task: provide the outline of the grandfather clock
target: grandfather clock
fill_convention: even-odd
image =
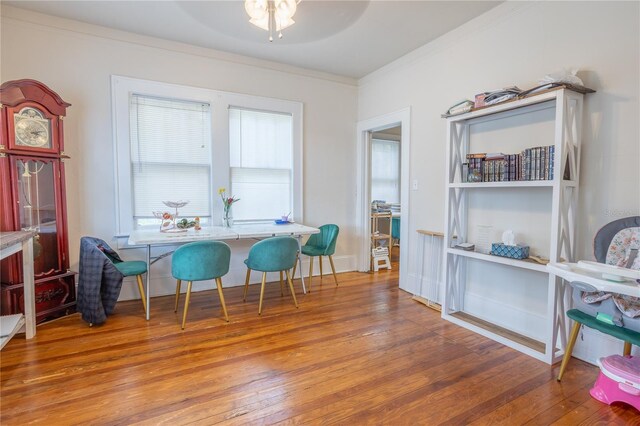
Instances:
[[[34,239],[34,262],[36,309],[37,323],[75,312],[75,273],[69,270],[69,261],[64,166],[64,146],[63,119],[70,104],[65,102],[47,86],[37,81],[24,79],[6,82],[0,86],[1,120],[0,163],[0,199],[2,208],[0,214],[0,231],[34,230],[38,233]],[[1,287],[0,306],[2,314],[13,314],[23,311],[23,286],[21,253],[3,259],[0,268]]]

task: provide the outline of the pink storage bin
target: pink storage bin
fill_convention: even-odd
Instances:
[[[619,355],[611,355],[611,356],[600,358],[598,362],[601,370],[599,376],[590,392],[591,396],[604,403],[610,405],[615,402],[623,402],[628,404],[640,411],[640,357],[626,357]]]

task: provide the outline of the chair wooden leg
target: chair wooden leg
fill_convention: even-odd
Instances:
[[[281,298],[284,294],[284,286],[283,275],[283,271],[280,271],[280,282]]]
[[[247,270],[245,284],[243,294],[243,301],[246,301],[246,298],[248,293],[248,289],[250,277],[251,269],[248,268]]]
[[[293,273],[291,274],[291,278],[292,280],[295,279],[295,275],[297,268],[300,253],[299,252],[296,254],[296,258],[293,269]]]
[[[224,297],[223,292],[223,290],[221,278],[216,278],[216,283],[222,308],[224,315],[226,321],[229,322],[228,314],[227,311]]]
[[[136,276],[138,287],[138,288],[141,298],[145,314],[146,315],[147,310],[145,293],[141,274]]]
[[[314,257],[313,256],[309,256],[310,265],[309,266],[309,284],[307,290],[310,294],[311,290],[312,281],[313,269],[313,261]]]
[[[559,375],[558,373],[557,381],[561,381],[562,377],[564,373],[569,360],[571,357],[572,351],[578,336],[580,329],[581,325],[582,324],[576,321],[573,326],[571,331],[570,336],[560,368]]]
[[[630,356],[631,354],[632,345],[631,342],[629,342],[625,341],[624,344],[623,355],[626,356]]]
[[[182,323],[182,329],[184,330],[185,327],[187,314],[189,305],[192,286],[192,281],[188,281],[188,284],[186,296]]]
[[[176,285],[176,290],[175,303],[174,312],[177,313],[181,288],[181,281],[182,280],[178,279]]]
[[[288,270],[284,272],[286,272],[286,275],[289,286],[294,303],[297,309],[299,307],[297,301],[292,281]]]
[[[332,257],[332,255],[328,255],[333,275],[336,285],[337,286],[338,286],[338,282],[335,270],[334,263]]]
[[[322,281],[323,273],[323,269],[322,256],[323,255],[319,256],[319,264],[320,274],[320,278]]]
[[[259,303],[259,315],[261,315],[263,300],[264,293],[266,281],[266,272],[263,272],[261,286],[260,298]]]

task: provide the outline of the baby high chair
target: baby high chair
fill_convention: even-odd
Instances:
[[[640,301],[632,297],[600,292],[593,292],[589,285],[578,281],[570,283],[573,288],[572,300],[574,308],[566,312],[567,316],[572,319],[574,323],[561,365],[557,381],[561,380],[571,355],[580,330],[581,324],[622,340],[624,344],[623,355],[630,355],[632,344],[640,347]],[[594,239],[594,254],[598,262],[634,269],[640,269],[640,256],[638,252],[640,245],[640,215],[616,220],[606,225],[598,231]],[[610,322],[604,322],[597,318],[608,318]]]

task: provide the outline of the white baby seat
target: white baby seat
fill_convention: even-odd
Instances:
[[[606,225],[597,233],[594,239],[594,253],[598,262],[631,269],[640,270],[640,217],[631,217],[617,220]],[[603,315],[609,316],[616,325],[640,332],[640,299],[636,297],[603,292],[593,292],[579,283],[571,283],[575,290],[573,294],[574,307],[592,316]]]
[[[640,346],[640,299],[636,297],[594,291],[595,287],[583,282],[575,281],[570,283],[574,290],[572,294],[573,308],[567,312],[567,316],[572,319],[574,323],[558,376],[558,381],[560,381],[571,355],[573,348],[578,336],[581,325],[589,327],[624,341],[623,355],[630,355],[632,344]],[[606,225],[598,231],[594,239],[594,254],[597,262],[633,269],[640,269],[640,215],[616,220]],[[609,321],[603,323],[602,319]]]

